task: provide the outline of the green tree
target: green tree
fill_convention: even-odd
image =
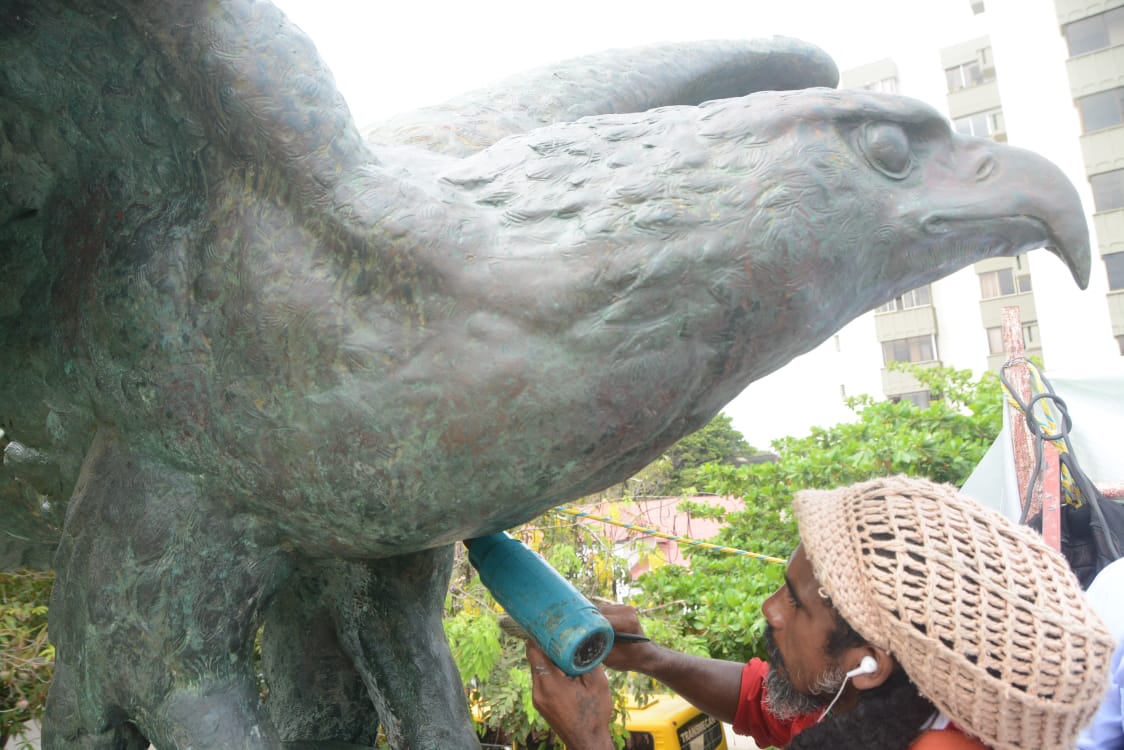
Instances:
[[[761,453],[748,443],[740,432],[733,427],[731,417],[721,412],[701,429],[683,438],[664,452],[661,456],[630,478],[595,495],[582,499],[583,503],[649,497],[688,496],[698,494],[700,471],[707,463],[742,464]]]
[[[1001,430],[1003,401],[998,379],[990,373],[975,381],[969,371],[903,366],[930,390],[935,399],[923,410],[908,402],[876,401],[866,395],[847,400],[858,419],[826,428],[815,428],[805,437],[786,437],[772,443],[777,462],[746,465],[710,464],[699,470],[699,481],[711,492],[743,498],[745,510],[727,514],[728,525],[716,536],[715,543],[785,559],[798,542],[795,521],[789,509],[793,493],[802,489],[836,487],[881,476],[907,473],[961,486]],[[633,602],[643,608],[670,601],[683,602],[678,608],[664,611],[668,628],[702,637],[711,656],[736,660],[765,655],[760,604],[783,582],[783,566],[687,548],[691,563],[690,571],[666,565],[644,575],[639,582],[643,592]]]
[[[732,465],[744,463],[758,452],[745,439],[741,432],[734,428],[730,416],[720,413],[701,429],[681,439],[664,454],[671,466],[666,484],[658,489],[665,495],[686,495],[697,494],[700,472],[703,466],[714,463]]]

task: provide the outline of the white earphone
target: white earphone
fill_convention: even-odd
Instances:
[[[858,667],[846,673],[845,679],[850,679],[862,675],[871,674],[877,671],[878,667],[877,662],[874,657],[868,655],[863,657]]]
[[[874,657],[867,655],[862,658],[858,667],[846,673],[844,679],[832,701],[822,713],[817,722],[822,721],[841,696],[848,680],[861,675],[872,674],[878,670],[878,663]]]

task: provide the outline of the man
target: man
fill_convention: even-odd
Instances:
[[[1103,693],[1113,639],[1090,608],[1066,563],[1029,529],[1018,527],[944,485],[898,476],[836,490],[799,492],[793,503],[801,540],[788,565],[785,585],[763,604],[771,666],[756,659],[745,665],[678,654],[652,643],[617,645],[604,663],[609,667],[646,673],[764,747],[947,750],[1072,748],[1079,730],[1093,714]],[[536,706],[571,750],[610,750],[608,723],[612,708],[606,678],[598,671],[573,680],[562,675],[533,644],[528,645]],[[611,624],[621,632],[641,632],[634,610],[616,607],[605,609]]]

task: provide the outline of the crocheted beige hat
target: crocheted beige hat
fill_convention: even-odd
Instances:
[[[868,642],[892,653],[921,692],[959,727],[994,749],[1072,748],[1079,730],[1092,717],[1104,694],[1114,640],[1086,602],[1081,588],[1062,557],[1048,548],[1039,535],[958,494],[954,488],[908,477],[892,477],[836,490],[798,492],[793,502],[801,538],[817,578],[844,619]]]

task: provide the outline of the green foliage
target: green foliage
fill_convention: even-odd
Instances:
[[[774,449],[782,458],[786,480],[804,487],[831,488],[875,477],[901,473],[960,485],[982,457],[1001,428],[1003,400],[998,378],[990,372],[974,382],[969,371],[949,368],[929,368],[893,363],[890,368],[908,371],[936,396],[927,409],[918,409],[909,402],[874,401],[868,395],[847,399],[848,406],[858,414],[858,420],[828,428],[813,428],[809,436],[802,438],[787,437],[774,442]]]
[[[459,548],[447,605],[445,631],[455,660],[465,683],[466,694],[482,737],[491,741],[508,741],[513,737],[522,747],[525,743],[546,750],[560,745],[532,704],[530,675],[526,665],[524,641],[499,628],[500,608],[481,583],[468,562],[463,549]],[[569,520],[547,516],[510,532],[546,557],[548,562],[585,595],[592,598],[613,598],[618,584],[629,577],[624,561],[614,556],[612,543],[597,529]],[[630,693],[646,693],[650,687],[625,675],[613,675],[611,679],[618,697],[618,717],[623,714],[623,695]],[[614,731],[623,744],[623,736],[619,720]]]
[[[446,635],[451,644],[455,644],[452,653],[458,669],[464,679],[473,680],[487,677],[498,663],[501,657],[500,630],[497,619],[491,612],[462,610],[444,622]]]
[[[784,566],[745,557],[684,548],[691,561],[691,569],[665,565],[647,573],[638,581],[642,592],[634,598],[637,606],[655,611],[658,604],[675,602],[679,605],[662,611],[670,626],[677,629],[682,638],[696,638],[705,654],[717,658],[743,661],[754,655],[761,655],[764,624],[760,614],[760,603],[783,583]],[[787,508],[791,495],[779,490],[769,476],[777,473],[777,464],[757,464],[738,467],[712,463],[704,473],[711,490],[722,494],[742,496],[751,512],[727,513],[727,525],[711,542],[785,560],[795,545],[796,533],[795,522]]]
[[[741,463],[758,453],[732,425],[732,418],[720,413],[701,429],[683,438],[661,456],[626,481],[613,486],[596,495],[585,498],[583,502],[595,502],[648,497],[688,496],[698,494],[700,469],[708,463]]]
[[[748,458],[757,452],[733,426],[731,417],[721,412],[701,429],[683,438],[666,452],[665,456],[671,465],[669,475],[665,484],[659,488],[660,493],[668,496],[697,494],[698,479],[701,466],[712,463],[734,464]]]
[[[806,437],[786,437],[772,443],[778,462],[748,465],[710,464],[699,469],[699,482],[713,493],[743,497],[746,510],[726,514],[727,525],[712,542],[774,557],[787,558],[798,541],[796,523],[789,510],[793,492],[808,488],[832,488],[881,476],[907,473],[961,486],[1001,429],[1003,401],[998,380],[991,372],[974,381],[968,371],[903,366],[938,397],[924,410],[908,402],[875,401],[866,395],[847,401],[859,419],[827,428],[815,428]],[[653,606],[659,602],[679,602],[667,612],[684,636],[697,635],[713,657],[741,660],[764,655],[762,603],[783,582],[783,566],[689,548],[684,549],[691,560],[690,572],[666,565],[642,576],[640,606]]]
[[[0,574],[0,747],[4,747],[10,737],[20,738],[25,722],[41,719],[47,692],[53,670],[54,650],[47,640],[47,605],[54,575],[48,572],[17,571]],[[22,743],[16,746],[22,749],[31,745]]]

